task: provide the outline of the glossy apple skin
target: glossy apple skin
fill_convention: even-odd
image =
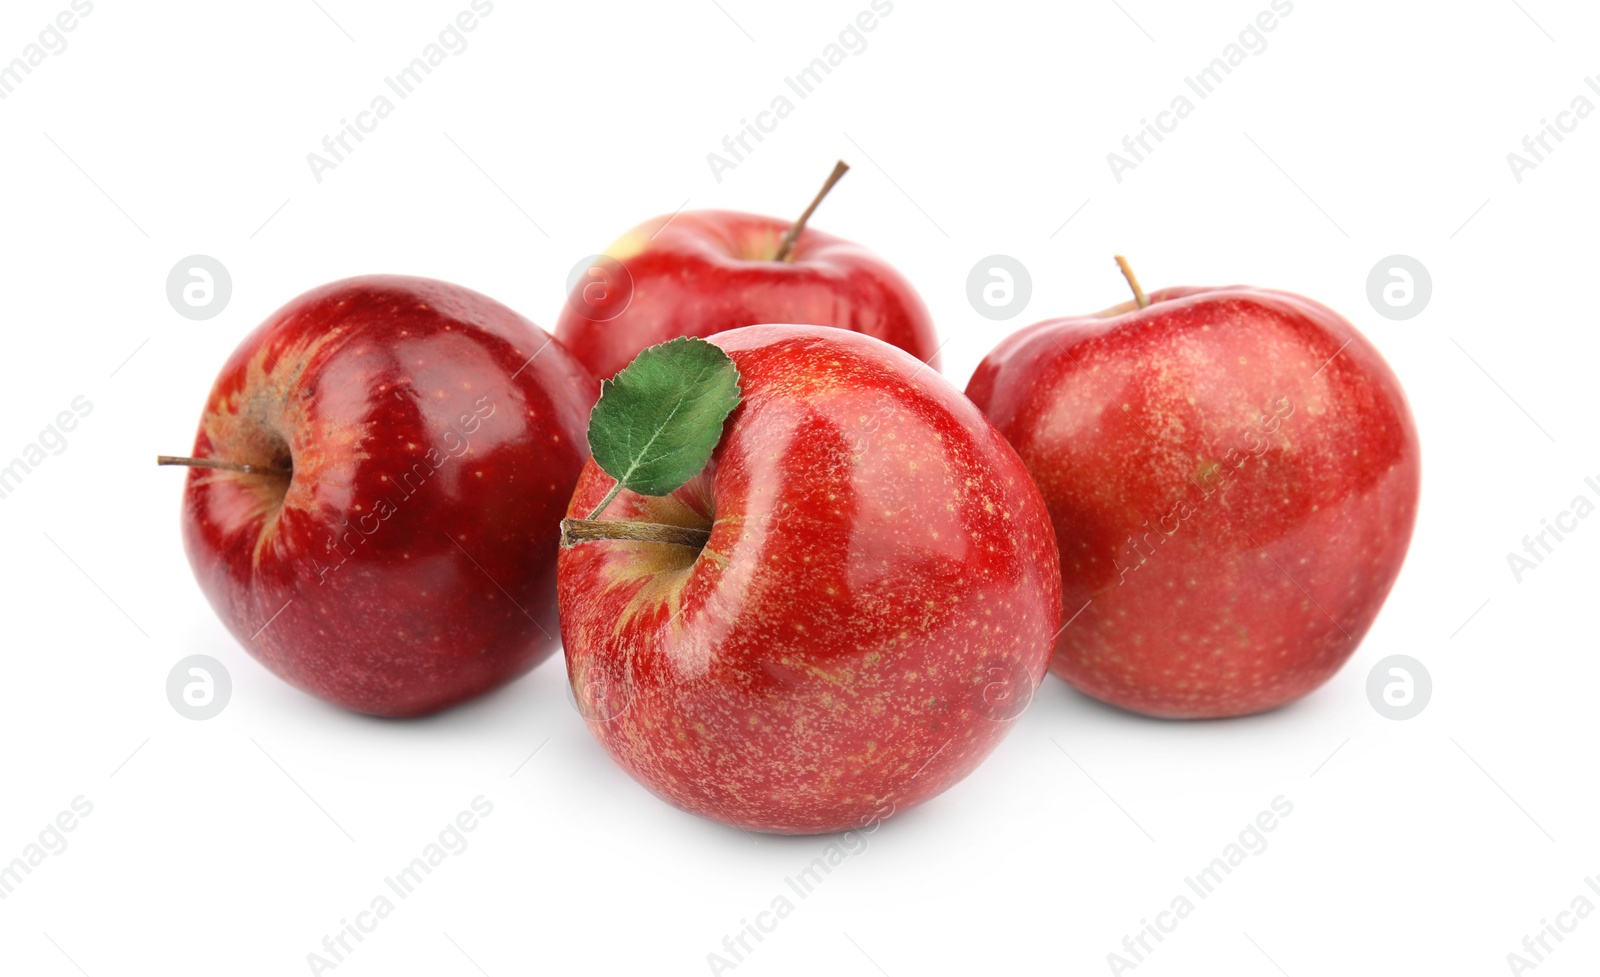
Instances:
[[[1327,681],[1354,652],[1395,582],[1411,537],[1418,502],[1420,463],[1415,425],[1396,377],[1374,347],[1340,315],[1303,297],[1253,287],[1158,291],[1144,311],[1125,305],[1097,316],[1043,321],[1007,339],[978,367],[967,392],[1016,447],[1046,499],[1061,548],[1066,626],[1058,640],[1051,670],[1091,696],[1135,712],[1173,718],[1227,717],[1262,712],[1297,700]]]
[[[877,338],[903,349],[937,371],[939,340],[926,307],[909,282],[883,260],[858,245],[806,227],[787,261],[771,260],[792,222],[753,214],[723,211],[691,211],[652,219],[630,231],[607,249],[606,256],[622,263],[632,281],[631,289],[612,287],[609,301],[589,306],[573,299],[564,304],[555,335],[599,378],[610,378],[645,348],[681,336],[705,337],[728,329],[763,323],[805,323],[840,327]],[[586,318],[579,310],[587,308],[607,316],[623,301],[626,310],[604,321]]]
[[[938,794],[970,773],[999,743],[1045,673],[1061,604],[1054,539],[1042,501],[1014,452],[957,390],[909,355],[868,337],[825,327],[764,325],[715,335],[740,368],[744,401],[731,416],[710,467],[678,492],[659,500],[623,492],[601,518],[707,526],[712,536],[703,551],[664,544],[611,541],[581,543],[561,550],[559,581],[562,630],[570,680],[591,731],[626,772],[664,799],[686,810],[757,832],[814,833],[863,828]],[[613,483],[591,462],[581,477],[568,514],[587,515]]]
[[[338,281],[299,296],[258,327],[229,358],[207,399],[193,455],[263,465],[292,461],[292,478],[190,468],[182,509],[183,540],[199,585],[229,630],[266,668],[314,696],[358,712],[398,718],[429,713],[463,702],[522,674],[555,649],[554,580],[559,520],[587,453],[586,411],[598,395],[596,381],[550,337],[509,309],[475,292],[442,282],[400,276],[375,276]]]

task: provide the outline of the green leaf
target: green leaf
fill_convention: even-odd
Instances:
[[[649,496],[664,496],[678,489],[705,467],[722,436],[724,421],[740,401],[739,372],[730,357],[717,346],[700,339],[685,337],[647,348],[613,378],[602,383],[600,398],[591,413],[587,439],[597,464],[618,483],[589,517],[594,519],[622,489]]]

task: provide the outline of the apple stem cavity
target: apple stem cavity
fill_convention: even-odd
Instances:
[[[210,458],[199,458],[159,455],[157,461],[158,466],[178,466],[238,472],[244,474],[287,477],[291,474],[290,470],[278,466],[268,465],[255,465]]]
[[[848,164],[840,160],[810,204],[798,219],[785,234],[774,257],[775,261],[788,261],[792,250],[810,218],[833,187],[845,174],[850,168]]]
[[[1115,260],[1121,272],[1128,283],[1134,294],[1136,302],[1138,308],[1143,309],[1149,305],[1149,301],[1127,259],[1121,255],[1116,255]]]
[[[567,548],[579,543],[605,540],[662,543],[700,549],[704,547],[710,538],[709,530],[647,522],[609,521],[567,518],[562,521],[561,547]]]

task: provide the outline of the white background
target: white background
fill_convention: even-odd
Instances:
[[[1383,351],[1408,389],[1424,445],[1423,503],[1409,560],[1378,622],[1344,671],[1304,701],[1271,715],[1217,723],[1159,723],[1096,706],[1051,677],[992,760],[945,796],[882,826],[733,971],[757,974],[1108,973],[1110,954],[1280,794],[1294,813],[1136,969],[1139,975],[1505,974],[1511,952],[1600,875],[1595,816],[1597,518],[1516,583],[1505,558],[1600,476],[1594,421],[1597,118],[1588,119],[1519,184],[1505,156],[1575,98],[1600,65],[1600,11],[1549,0],[1402,3],[1301,0],[1253,55],[1139,167],[1116,182],[1105,157],[1268,6],[1266,0],[931,4],[900,0],[854,54],[719,184],[705,159],[867,6],[866,0],[531,4],[501,0],[453,56],[319,184],[305,160],[468,2],[96,3],[67,41],[0,103],[0,275],[6,299],[0,381],[0,460],[10,460],[79,394],[94,413],[0,505],[4,643],[0,655],[0,862],[12,859],[77,795],[94,811],[0,906],[0,970],[10,975],[291,974],[480,793],[495,809],[450,859],[336,968],[342,975],[695,974],[829,839],[752,837],[668,808],[614,768],[564,699],[560,658],[486,699],[424,722],[376,722],[327,707],[270,676],[225,634],[193,583],[176,531],[182,473],[154,467],[157,452],[186,452],[213,373],[246,331],[303,289],[355,273],[406,272],[464,283],[552,327],[572,265],[639,221],[687,205],[797,214],[837,157],[855,164],[814,223],[872,248],[906,272],[932,308],[958,386],[1004,333],[1040,318],[1095,310],[1125,298],[1111,254],[1129,253],[1147,286],[1244,282],[1301,292],[1345,312]],[[217,656],[233,675],[233,702],[207,723],[179,717],[163,691],[173,663],[195,652]],[[169,268],[195,252],[218,257],[233,274],[232,302],[209,322],[179,318],[164,295]],[[1432,672],[1434,699],[1417,719],[1389,721],[1367,702],[1366,674],[1389,654],[1412,654]],[[1020,317],[995,324],[967,304],[967,272],[995,252],[1031,268],[1034,296]],[[1431,269],[1432,303],[1408,322],[1377,316],[1364,286],[1375,262],[1400,252]],[[0,62],[19,55],[67,0],[9,0],[0,11]],[[1536,973],[1592,974],[1600,960],[1600,913],[1579,922]]]

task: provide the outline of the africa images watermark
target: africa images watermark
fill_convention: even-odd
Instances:
[[[1515,182],[1523,183],[1525,171],[1536,169],[1565,139],[1565,135],[1573,133],[1581,122],[1594,113],[1596,105],[1581,91],[1571,101],[1567,109],[1556,113],[1554,123],[1545,118],[1539,119],[1541,128],[1535,134],[1525,135],[1522,141],[1522,152],[1513,151],[1507,154],[1507,162]],[[1600,76],[1585,76],[1582,81],[1596,96],[1600,96]]]
[[[1554,554],[1555,547],[1580,527],[1581,522],[1597,510],[1596,502],[1587,495],[1580,493],[1571,500],[1570,507],[1558,513],[1551,519],[1541,519],[1542,529],[1536,534],[1523,536],[1523,554],[1514,551],[1506,553],[1506,561],[1516,583],[1521,584],[1526,573],[1537,570],[1547,557]],[[1600,499],[1600,480],[1595,477],[1585,477],[1585,485],[1594,495],[1596,499]]]
[[[1268,848],[1267,836],[1293,813],[1294,805],[1283,794],[1272,798],[1268,809],[1261,810],[1236,836],[1236,840],[1225,845],[1221,854],[1194,874],[1183,879],[1183,889],[1171,899],[1168,908],[1155,914],[1155,920],[1141,919],[1139,929],[1123,938],[1120,951],[1108,952],[1106,959],[1112,976],[1136,969],[1197,907],[1189,892],[1204,902],[1250,857],[1260,855]]]
[[[69,808],[59,812],[37,835],[36,839],[23,847],[20,855],[0,867],[0,902],[14,894],[15,890],[43,864],[48,856],[63,854],[68,846],[66,835],[78,827],[82,819],[93,814],[94,804],[83,795],[78,795],[71,800]]]
[[[481,819],[493,814],[494,804],[481,794],[472,799],[469,809],[463,809],[437,833],[436,838],[425,845],[420,854],[394,874],[383,879],[383,889],[370,900],[367,908],[356,913],[354,921],[341,919],[339,929],[323,938],[320,950],[307,953],[306,959],[311,974],[317,975],[337,968],[397,907],[396,899],[404,902],[448,857],[458,856],[468,848],[467,834],[479,828]]]
[[[354,507],[361,512],[353,526],[348,519],[341,519],[340,528],[328,537],[325,554],[338,560],[325,566],[313,556],[312,566],[320,585],[356,555],[359,546],[381,529],[384,523],[399,511],[401,505],[421,491],[425,484],[452,460],[463,458],[471,449],[470,436],[478,431],[482,423],[495,413],[496,407],[487,395],[474,401],[474,412],[461,414],[457,422],[445,430],[437,444],[430,446],[412,466],[395,477],[385,473],[383,480],[395,488],[394,498],[386,495]]]
[[[70,410],[61,410],[52,422],[40,431],[35,441],[24,446],[17,456],[8,463],[0,463],[0,499],[8,498],[14,494],[26,477],[39,467],[50,457],[64,453],[69,445],[66,435],[76,430],[79,422],[93,412],[94,406],[84,395],[78,395],[69,403]]]
[[[785,76],[782,83],[801,101],[809,97],[826,78],[850,56],[862,53],[867,47],[866,33],[876,29],[880,18],[887,18],[894,10],[893,0],[871,0],[870,9],[864,9],[840,31],[835,41],[827,44],[820,54],[793,76]],[[795,106],[786,93],[781,92],[770,100],[768,108],[757,113],[754,122],[742,118],[734,135],[724,135],[721,154],[715,151],[706,154],[713,180],[721,184],[724,171],[735,169],[754,149],[749,140],[761,143],[766,135],[775,131],[781,121],[793,113]]]
[[[1251,56],[1263,54],[1268,45],[1265,33],[1273,31],[1294,9],[1292,0],[1271,0],[1270,9],[1261,10],[1238,34],[1236,40],[1228,43],[1219,55],[1193,75],[1184,77],[1183,84],[1202,101],[1210,97],[1227,78]],[[1116,183],[1123,182],[1125,172],[1135,169],[1156,149],[1151,140],[1157,145],[1177,129],[1180,122],[1194,112],[1197,105],[1181,92],[1172,98],[1167,109],[1156,113],[1154,122],[1142,118],[1136,134],[1123,136],[1121,153],[1114,151],[1107,153],[1107,162]]]
[[[428,76],[451,56],[459,56],[467,49],[468,43],[465,34],[475,30],[483,17],[489,16],[494,8],[492,0],[471,0],[470,9],[463,9],[438,34],[436,40],[427,44],[419,54],[392,76],[385,76],[382,81],[384,86],[402,101],[410,97]],[[371,99],[367,109],[357,112],[353,122],[343,117],[336,133],[324,136],[321,153],[314,151],[307,154],[306,158],[312,177],[320,184],[326,171],[336,169],[354,150],[351,140],[357,145],[395,110],[395,104],[385,93],[381,92]]]
[[[847,830],[825,846],[820,856],[813,859],[796,873],[783,879],[784,889],[770,899],[767,908],[754,914],[756,920],[740,919],[741,928],[733,934],[724,936],[720,952],[714,951],[707,954],[706,959],[712,976],[736,969],[766,936],[776,931],[780,922],[794,912],[797,904],[788,897],[791,892],[801,902],[809,897],[828,876],[848,859],[863,854],[868,848],[868,837],[896,810],[893,801],[879,803],[878,809],[860,817],[860,829]]]
[[[1567,909],[1557,913],[1553,922],[1547,918],[1540,919],[1540,928],[1533,934],[1524,935],[1520,950],[1508,953],[1506,958],[1511,974],[1518,975],[1534,970],[1547,961],[1546,957],[1562,944],[1567,936],[1575,932],[1579,924],[1595,912],[1596,904],[1585,894],[1581,892],[1573,897]],[[1582,881],[1595,896],[1600,897],[1600,876],[1586,877]]]
[[[65,34],[74,31],[79,25],[80,19],[88,16],[95,10],[91,0],[72,0],[69,9],[62,9],[38,34],[36,40],[25,45],[20,55],[5,63],[0,63],[0,100],[4,100],[14,93],[18,86],[50,57],[60,55],[67,49],[68,43]]]

